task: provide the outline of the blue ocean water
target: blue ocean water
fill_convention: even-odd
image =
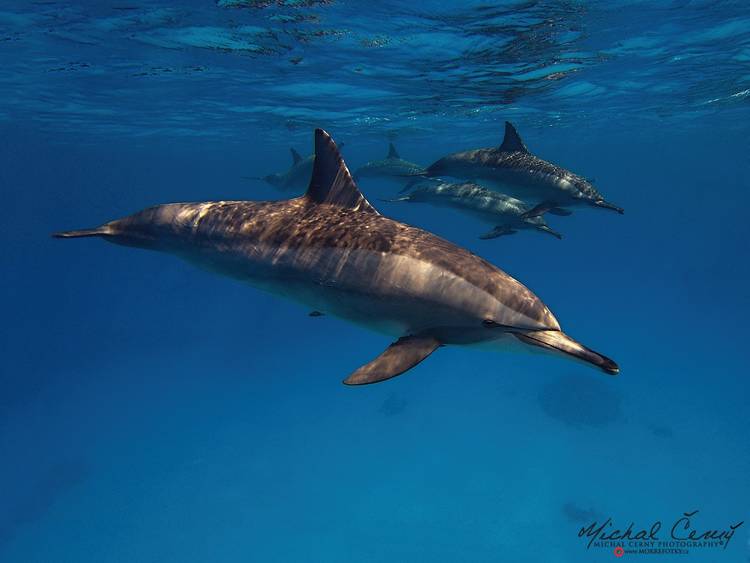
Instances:
[[[0,183],[3,197],[2,336],[0,415],[0,562],[597,562],[615,560],[612,547],[590,547],[579,531],[593,521],[641,529],[662,521],[661,540],[686,512],[695,531],[724,530],[750,517],[750,453],[745,332],[750,309],[747,216],[750,167],[750,11],[746,2],[708,0],[439,2],[296,0],[73,2],[4,0],[0,9]],[[398,191],[399,183],[362,179],[361,190],[384,214],[437,233],[483,256],[524,283],[546,302],[569,334],[618,361],[622,373],[614,379],[580,365],[545,356],[496,354],[458,347],[442,348],[412,371],[382,384],[353,389],[340,383],[346,375],[384,350],[390,339],[211,274],[169,256],[109,245],[99,240],[51,240],[52,231],[92,226],[157,203],[227,199],[280,199],[288,196],[261,182],[244,179],[287,169],[290,147],[310,155],[314,127],[325,127],[340,143],[351,168],[384,156],[391,140],[404,158],[425,165],[452,151],[500,144],[505,119],[513,122],[532,152],[586,176],[626,214],[590,209],[548,219],[563,240],[526,232],[489,241],[476,238],[488,227],[447,209],[383,202]],[[624,557],[660,561],[750,561],[747,522],[724,547],[691,547],[682,555],[626,553]]]

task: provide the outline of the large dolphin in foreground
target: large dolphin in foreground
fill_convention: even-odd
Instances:
[[[466,250],[423,230],[381,216],[360,193],[329,134],[319,129],[315,133],[315,163],[307,194],[290,200],[266,202],[223,201],[158,205],[92,229],[55,233],[58,238],[99,237],[114,243],[170,253],[203,267],[247,282],[257,287],[301,302],[313,309],[338,316],[396,336],[397,340],[375,359],[352,373],[343,383],[355,385],[373,383],[394,377],[415,366],[443,344],[522,344],[584,361],[614,375],[620,370],[613,361],[589,349],[564,334],[552,313],[531,291],[501,270]]]
[[[411,187],[409,192],[404,196],[386,201],[424,203],[451,208],[464,212],[494,226],[492,230],[480,236],[481,239],[490,239],[516,233],[520,230],[535,230],[547,233],[559,239],[563,237],[548,226],[543,216],[545,212],[567,215],[566,211],[554,208],[550,209],[543,204],[534,208],[513,197],[493,191],[472,183],[452,183],[428,180],[423,180]]]
[[[535,204],[544,204],[550,208],[581,206],[588,206],[612,210],[622,214],[623,209],[606,201],[588,180],[569,171],[544,160],[530,153],[511,123],[506,121],[504,140],[499,147],[484,148],[454,153],[440,159],[430,165],[422,175],[429,177],[451,177],[484,183],[501,192]]]
[[[404,182],[405,176],[417,175],[424,172],[424,168],[417,164],[402,159],[396,149],[393,143],[389,143],[389,151],[385,159],[379,160],[371,161],[356,170],[354,174],[355,181],[364,178],[386,178]]]

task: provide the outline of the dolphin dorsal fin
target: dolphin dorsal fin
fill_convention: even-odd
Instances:
[[[387,155],[387,158],[391,159],[400,159],[400,157],[393,143],[391,143],[393,142],[389,143],[389,151]]]
[[[511,152],[529,152],[515,128],[510,122],[506,121],[505,124],[505,132],[503,141],[499,149],[500,151]]]
[[[321,129],[315,129],[315,157],[313,171],[309,186],[305,196],[309,200],[319,204],[329,204],[369,213],[378,213],[362,194],[353,179],[335,143],[328,133]]]
[[[299,162],[303,160],[301,156],[294,148],[290,148],[291,156],[292,154],[293,165],[297,165]]]

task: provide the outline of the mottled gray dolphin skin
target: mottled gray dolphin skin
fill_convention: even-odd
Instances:
[[[501,192],[535,204],[544,203],[550,207],[564,207],[587,206],[613,210],[623,214],[623,209],[607,202],[588,180],[569,171],[544,160],[530,153],[511,123],[506,122],[504,142],[498,147],[478,149],[451,154],[438,160],[426,169],[424,176],[431,177],[442,177],[447,176],[467,180],[478,181]]]
[[[547,233],[561,239],[561,235],[549,227],[543,217],[544,212],[551,211],[566,213],[559,210],[550,210],[545,207],[533,207],[513,197],[490,190],[473,183],[453,183],[425,180],[412,186],[411,190],[405,196],[387,201],[397,202],[401,201],[423,203],[456,209],[478,218],[482,221],[494,225],[493,229],[479,238],[490,239],[504,235],[513,234],[521,230],[535,230]]]
[[[393,143],[389,143],[389,151],[385,159],[373,161],[367,163],[355,171],[354,177],[357,181],[361,178],[386,178],[400,181],[404,181],[404,177],[409,176],[418,175],[424,173],[424,168],[416,164],[402,159],[398,153]]]
[[[332,139],[323,130],[315,130],[315,166],[306,195],[289,200],[272,202],[226,201],[158,205],[92,229],[56,233],[59,238],[100,237],[113,243],[170,253],[205,268],[236,278],[276,294],[296,300],[313,310],[335,315],[398,337],[380,356],[353,372],[344,382],[353,385],[373,383],[394,377],[415,366],[443,344],[528,344],[530,349],[551,351],[592,364],[613,375],[619,371],[616,363],[567,337],[550,311],[530,290],[507,274],[472,253],[430,233],[384,217],[375,210],[357,188]]]

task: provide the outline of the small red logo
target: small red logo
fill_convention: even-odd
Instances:
[[[623,556],[624,554],[624,548],[620,546],[618,546],[614,549],[614,553],[615,557],[619,558]]]

